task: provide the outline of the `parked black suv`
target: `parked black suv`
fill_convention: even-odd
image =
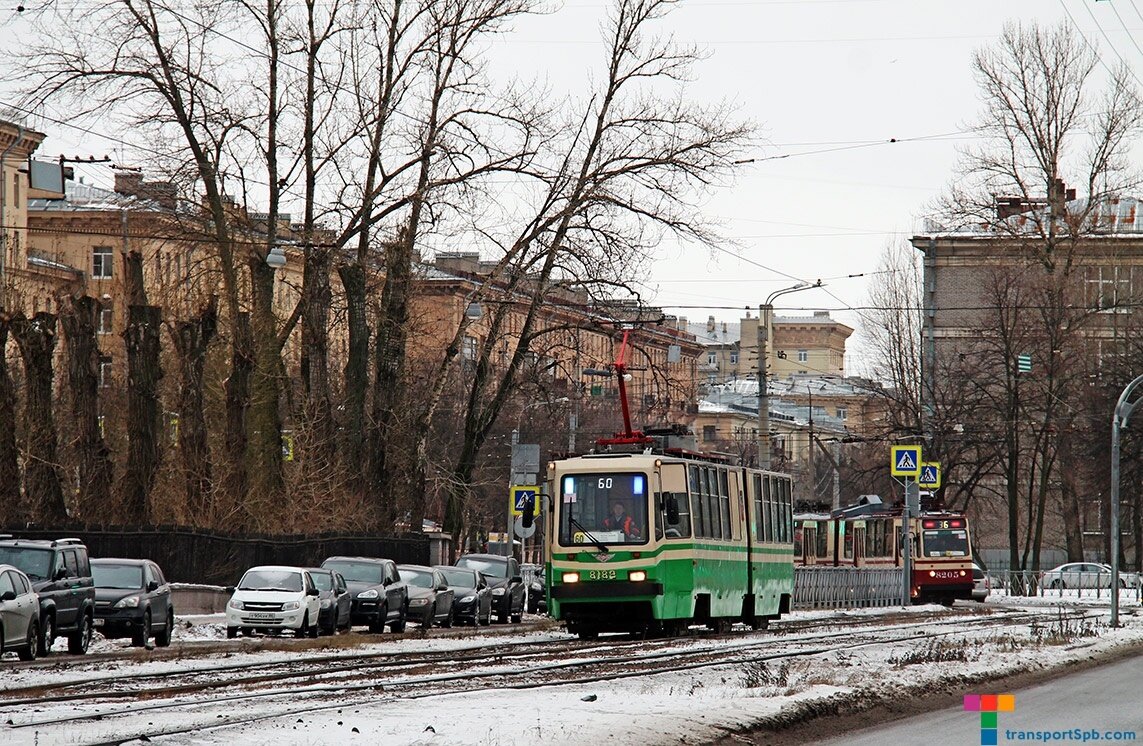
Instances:
[[[320,567],[341,573],[352,596],[351,623],[355,625],[368,625],[370,632],[382,632],[387,624],[395,634],[405,631],[409,602],[407,585],[401,578],[395,563],[391,560],[378,558],[337,556],[326,559]]]
[[[130,637],[134,646],[145,646],[152,636],[157,646],[164,647],[169,646],[174,628],[174,610],[171,600],[171,589],[158,565],[148,560],[98,558],[90,562],[96,589],[95,624],[106,639]]]
[[[92,635],[95,601],[95,593],[87,550],[79,539],[38,540],[3,538],[0,542],[0,564],[11,564],[22,570],[32,582],[33,590],[38,594],[40,607],[40,633],[39,655],[47,655],[57,636],[67,636],[69,653],[82,654],[88,650]]]
[[[507,623],[510,616],[513,623],[520,623],[525,609],[525,587],[522,581],[519,563],[515,558],[488,554],[470,554],[459,557],[455,566],[476,570],[486,577],[493,598],[492,607],[499,623]]]

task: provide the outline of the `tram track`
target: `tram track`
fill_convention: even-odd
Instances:
[[[262,719],[374,704],[380,696],[398,700],[451,695],[486,688],[518,689],[539,686],[564,686],[705,668],[821,655],[872,645],[900,643],[924,637],[955,635],[970,629],[1014,627],[1042,617],[1030,613],[963,616],[911,624],[879,625],[869,619],[864,630],[848,629],[810,634],[796,638],[758,633],[733,644],[707,644],[707,638],[661,640],[609,645],[572,642],[558,649],[549,645],[534,646],[525,665],[505,666],[505,651],[469,656],[467,671],[442,673],[432,668],[440,659],[408,656],[385,674],[382,668],[340,671],[341,677],[330,681],[321,668],[285,673],[277,677],[249,677],[133,692],[114,692],[114,698],[133,697],[136,702],[126,709],[117,701],[113,706],[56,718],[12,722],[0,731],[24,732],[84,721],[108,723],[118,718],[173,709],[202,711],[194,725],[161,730],[148,726],[142,734],[152,738],[222,727],[235,727]],[[28,708],[61,700],[57,696],[0,700],[0,711],[10,718],[12,707]],[[260,713],[234,714],[234,705],[261,700]],[[248,692],[242,689],[274,682],[279,687]],[[133,736],[118,734],[111,740],[97,742],[118,743]],[[212,692],[208,697],[185,696],[195,693]],[[267,700],[282,702],[267,709]],[[1073,619],[1094,618],[1075,613]]]
[[[471,664],[507,656],[528,657],[549,653],[582,652],[626,646],[654,647],[676,645],[679,641],[743,637],[741,633],[697,633],[680,637],[639,640],[611,637],[588,643],[565,639],[469,645],[445,650],[417,652],[389,650],[385,651],[309,654],[302,652],[290,659],[273,661],[256,660],[175,670],[110,674],[69,680],[57,683],[10,687],[0,691],[0,708],[18,704],[35,704],[82,699],[126,697],[146,692],[172,693],[237,684],[255,684],[312,674],[316,666],[325,674],[393,669],[444,662]],[[861,616],[777,622],[760,635],[779,637],[821,628],[881,627],[901,621],[909,624],[947,618],[947,613],[920,614],[913,612],[874,617]],[[105,688],[109,683],[118,687],[114,692]],[[165,683],[185,679],[185,684]],[[241,676],[245,672],[253,672],[252,676]]]

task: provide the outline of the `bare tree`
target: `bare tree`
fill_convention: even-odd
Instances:
[[[562,142],[552,142],[550,168],[537,174],[544,186],[540,198],[515,235],[504,246],[504,253],[482,288],[496,288],[509,303],[499,304],[476,360],[468,397],[464,443],[453,465],[444,526],[457,540],[462,532],[466,490],[472,479],[478,454],[514,387],[516,376],[534,340],[544,335],[542,307],[555,291],[570,284],[584,288],[596,283],[611,284],[629,274],[666,231],[705,244],[719,240],[694,207],[693,194],[708,187],[731,170],[734,158],[749,141],[750,127],[735,120],[729,108],[695,105],[679,86],[674,97],[663,96],[663,86],[684,82],[698,53],[694,50],[677,48],[670,40],[653,36],[653,25],[675,4],[666,0],[619,0],[612,8],[606,30],[605,74],[591,100],[574,109]],[[520,299],[518,340],[506,365],[494,369],[495,346],[503,339],[508,309]],[[442,390],[445,371],[461,348],[468,324],[462,319],[439,367],[430,414]],[[423,419],[418,434],[418,452],[424,452],[427,419]]]
[[[0,308],[0,421],[11,423],[8,427],[0,428],[0,525],[13,525],[20,516],[20,477],[16,436],[17,409],[16,390],[8,365],[8,339],[11,317]]]
[[[99,349],[96,340],[97,319],[100,311],[100,303],[89,296],[67,298],[62,305],[60,320],[65,334],[68,391],[70,395],[72,422],[76,432],[73,449],[76,455],[77,467],[77,514],[89,518],[110,506],[112,480],[112,465],[110,452],[101,432],[98,394],[99,384]]]
[[[28,505],[27,514],[30,520],[50,524],[58,524],[67,520],[68,514],[58,469],[58,438],[52,406],[54,375],[53,356],[56,344],[56,315],[40,310],[30,319],[20,312],[12,318],[10,327],[23,359],[26,396],[23,415],[25,444],[23,449],[25,466],[24,473],[26,498]]]
[[[1083,343],[1103,323],[1085,303],[1083,266],[1114,202],[1140,184],[1137,172],[1130,167],[1129,148],[1143,121],[1143,110],[1130,72],[1122,67],[1111,70],[1101,94],[1097,94],[1098,57],[1073,28],[1009,24],[997,45],[979,51],[973,65],[986,104],[977,129],[983,143],[965,152],[956,183],[937,208],[942,230],[962,232],[988,244],[995,261],[980,287],[976,345],[961,346],[960,355],[976,353],[977,391],[989,404],[976,415],[975,424],[994,423],[1000,444],[995,456],[1005,483],[1010,561],[1013,567],[1037,566],[1049,504],[1060,496],[1060,430],[1072,427]],[[1075,550],[1079,513],[1073,504],[1064,508],[1070,550]],[[1030,356],[1036,361],[1032,376],[1017,372],[1017,356]]]

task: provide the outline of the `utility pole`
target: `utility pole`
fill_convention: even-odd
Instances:
[[[773,302],[779,296],[798,291],[823,287],[823,282],[819,279],[814,283],[802,282],[790,287],[780,289],[770,294],[759,308],[759,321],[757,338],[758,358],[758,383],[759,387],[757,448],[758,452],[758,469],[769,469],[771,465],[769,426],[768,367],[769,354],[768,350]]]

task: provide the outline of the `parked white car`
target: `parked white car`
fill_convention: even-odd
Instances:
[[[1110,566],[1098,563],[1078,562],[1076,563],[1066,563],[1044,573],[1041,580],[1043,587],[1051,589],[1082,588],[1110,588],[1112,575]],[[1140,588],[1140,574],[1121,570],[1119,574],[1119,584],[1121,588]]]
[[[25,573],[12,565],[0,564],[0,654],[9,651],[16,651],[20,659],[26,661],[34,660],[37,654],[39,639],[39,600],[36,593],[32,590],[31,581]]]
[[[234,638],[241,632],[247,634],[252,632],[275,633],[285,630],[291,631],[298,637],[318,637],[320,604],[319,592],[308,571],[302,568],[285,566],[261,566],[249,569],[243,576],[237,587],[228,589],[233,594],[227,605],[227,638]]]

